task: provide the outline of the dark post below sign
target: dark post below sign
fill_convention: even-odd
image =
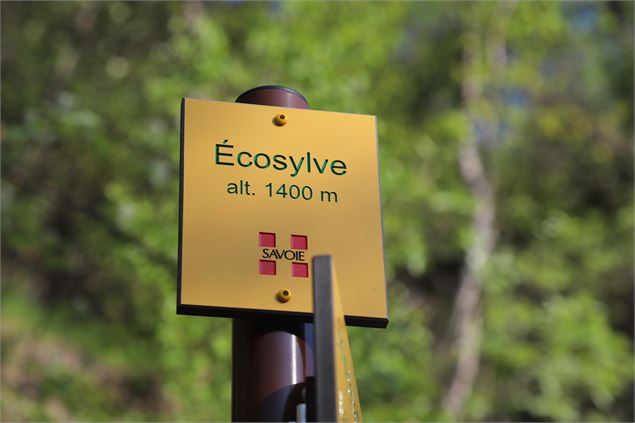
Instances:
[[[303,391],[307,377],[313,377],[313,325],[306,323],[296,323],[285,320],[260,318],[256,319],[233,319],[232,382],[232,421],[275,421],[279,422],[296,420],[296,405],[303,402]],[[235,102],[305,109],[309,109],[308,102],[301,94],[289,88],[276,86],[264,86],[248,90],[237,98]]]

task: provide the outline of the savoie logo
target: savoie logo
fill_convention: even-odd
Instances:
[[[291,276],[296,277],[308,277],[309,270],[308,263],[306,263],[305,254],[308,249],[308,239],[307,235],[290,234],[290,248],[286,249],[277,249],[276,233],[268,232],[259,232],[259,245],[261,248],[261,256],[259,262],[259,274],[264,275],[277,275],[277,265],[280,260],[291,262]]]

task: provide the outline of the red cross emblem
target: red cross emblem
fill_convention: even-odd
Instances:
[[[280,259],[284,258],[291,261],[291,275],[294,277],[308,277],[309,270],[308,263],[296,261],[299,255],[297,251],[304,251],[308,250],[308,238],[306,235],[292,234],[290,237],[290,249],[281,251],[276,250],[276,254],[271,254],[268,259],[259,259],[259,274],[264,275],[277,275],[277,261],[270,258],[278,258],[277,254],[281,255]],[[258,242],[260,247],[270,249],[275,249],[277,245],[275,233],[267,232],[259,232]]]

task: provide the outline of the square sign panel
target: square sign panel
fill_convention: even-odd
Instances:
[[[179,265],[177,313],[230,317],[273,316],[309,321],[313,313],[310,258],[316,255],[331,255],[338,269],[342,302],[347,324],[384,327],[388,324],[380,204],[376,120],[374,116],[190,99],[183,99],[181,114],[181,163]]]

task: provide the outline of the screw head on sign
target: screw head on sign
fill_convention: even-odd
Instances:
[[[273,123],[277,126],[284,126],[287,122],[287,116],[284,114],[277,114],[273,119]]]
[[[282,289],[277,292],[276,297],[279,302],[284,303],[288,302],[291,298],[291,292],[287,289]]]

